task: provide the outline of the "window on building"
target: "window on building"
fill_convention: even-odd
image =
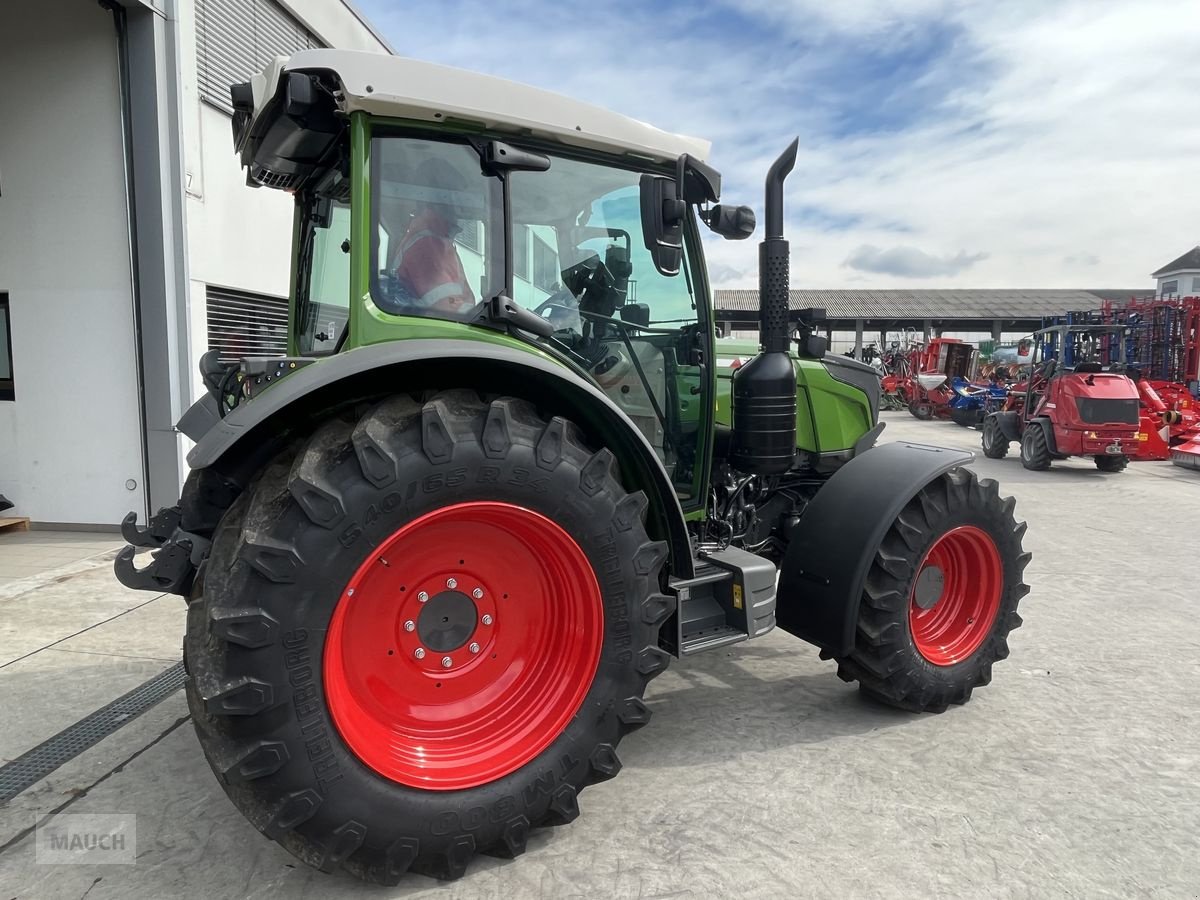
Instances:
[[[521,225],[514,225],[513,234],[513,266],[515,278],[530,281],[529,250],[529,230],[527,226]]]
[[[285,355],[287,351],[288,299],[211,286],[206,286],[206,302],[208,326],[208,348],[218,350],[221,362],[235,362],[244,357]]]
[[[533,283],[538,289],[549,292],[555,290],[561,274],[557,264],[557,255],[554,249],[535,233],[532,237],[533,249]]]
[[[200,98],[231,115],[230,85],[248,81],[251,75],[261,71],[277,55],[289,56],[297,51],[325,46],[275,0],[196,0],[197,47],[196,52]]]
[[[1194,277],[1192,280],[1192,285],[1191,289],[1193,293],[1200,293],[1200,277]]]
[[[9,304],[7,293],[0,292],[0,400],[15,400]]]
[[[1171,281],[1166,281],[1162,283],[1160,291],[1161,295],[1173,295],[1178,293],[1178,280]]]
[[[480,227],[480,223],[476,221],[460,222],[461,229],[454,238],[455,242],[469,250],[477,254],[481,252]]]

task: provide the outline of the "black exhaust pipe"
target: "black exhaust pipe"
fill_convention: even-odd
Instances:
[[[794,166],[798,147],[798,138],[773,162],[766,178],[765,197],[765,237],[760,246],[760,353],[733,373],[733,417],[731,462],[737,470],[753,474],[781,474],[791,468],[795,456],[796,416],[796,374],[789,351],[790,331],[788,324],[790,248],[783,236],[783,184]]]

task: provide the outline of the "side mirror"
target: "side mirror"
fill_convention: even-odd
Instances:
[[[710,230],[729,240],[742,240],[752,236],[756,226],[756,218],[753,209],[747,206],[733,206],[726,204],[717,204],[710,209],[705,220]]]
[[[674,276],[678,274],[681,266],[683,253],[683,225],[687,210],[686,202],[679,197],[676,181],[668,177],[643,173],[640,182],[640,201],[642,228],[646,247],[650,251],[657,270],[663,275]]]

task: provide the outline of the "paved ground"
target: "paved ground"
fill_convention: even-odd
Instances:
[[[6,585],[39,575],[49,570],[63,568],[120,547],[123,543],[116,534],[70,531],[51,531],[45,530],[13,531],[0,532],[0,592]]]
[[[445,885],[415,876],[396,889],[367,888],[346,877],[312,873],[254,831],[230,805],[205,766],[178,692],[0,809],[0,898],[337,897],[964,897],[1195,897],[1200,895],[1200,639],[1197,629],[1196,526],[1200,521],[1200,476],[1162,463],[1104,477],[1085,461],[1057,464],[1050,473],[1028,473],[1016,459],[977,462],[978,471],[1018,497],[1018,514],[1028,519],[1032,592],[1021,607],[1027,625],[1012,637],[1012,656],[968,706],[937,716],[910,716],[867,703],[809,648],[784,633],[677,664],[650,688],[654,722],[622,743],[622,775],[582,794],[583,815],[571,826],[535,834],[527,854],[513,863],[482,859],[463,880]],[[183,615],[179,599],[123,591],[95,561],[76,564],[73,576],[44,578],[37,588],[0,593],[0,757],[11,759],[177,660]],[[134,866],[79,867],[35,864],[31,828],[54,812],[137,814],[138,858]],[[978,436],[948,423],[919,423],[903,413],[886,415],[889,437],[974,447]]]

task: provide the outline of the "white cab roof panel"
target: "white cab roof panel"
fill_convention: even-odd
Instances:
[[[645,123],[547,91],[499,78],[421,61],[366,52],[335,50],[300,51],[285,61],[278,60],[263,73],[269,85],[268,96],[273,93],[280,61],[284,71],[327,70],[336,73],[344,89],[343,110],[347,113],[360,110],[376,115],[439,123],[449,119],[481,123],[487,129],[535,136],[582,148],[611,153],[636,155],[667,163],[686,153],[704,160],[711,149],[709,141],[668,133]]]

